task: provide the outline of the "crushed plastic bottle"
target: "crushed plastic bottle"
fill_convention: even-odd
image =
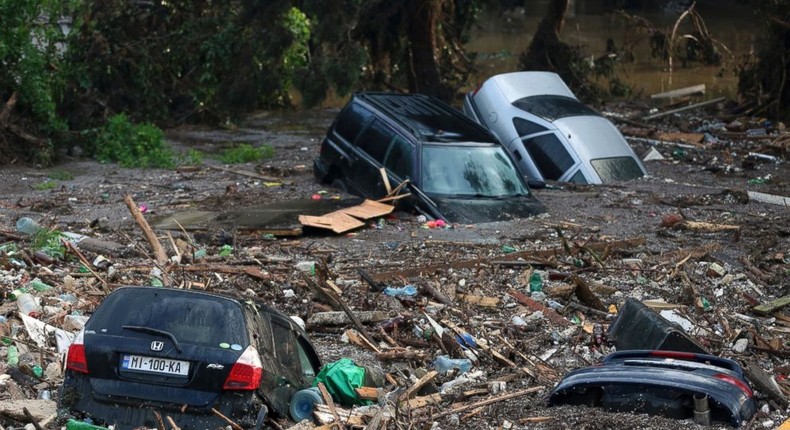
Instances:
[[[66,430],[107,430],[106,427],[97,426],[92,424],[92,422],[85,422],[90,419],[86,419],[86,421],[78,421],[74,419],[69,419],[66,424]]]
[[[23,217],[18,219],[16,223],[16,228],[18,232],[29,235],[33,235],[43,228],[34,220],[28,217]]]
[[[384,288],[383,293],[389,296],[395,297],[402,296],[412,296],[416,295],[417,291],[416,287],[413,285],[405,285],[407,286],[397,288],[389,287]]]
[[[19,363],[19,355],[17,347],[13,345],[9,345],[11,346],[8,346],[7,358],[7,362],[8,366],[13,367],[18,367]]]
[[[16,303],[21,314],[35,318],[39,316],[41,312],[41,308],[38,304],[35,297],[28,293],[23,293],[17,297]]]
[[[472,366],[471,360],[467,359],[455,359],[451,358],[446,355],[441,355],[434,360],[433,365],[434,369],[440,373],[445,374],[452,369],[458,369],[461,375],[471,370]]]

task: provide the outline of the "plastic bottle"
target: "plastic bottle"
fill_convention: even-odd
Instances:
[[[444,374],[445,373],[452,369],[458,369],[461,374],[468,372],[472,368],[472,364],[471,360],[467,359],[456,359],[450,358],[445,355],[441,355],[434,360],[433,365],[434,369],[440,373]]]
[[[28,217],[23,217],[18,219],[16,223],[16,227],[17,231],[24,234],[33,235],[38,232],[41,228],[39,224],[34,220]]]
[[[69,419],[66,424],[66,430],[106,430],[108,429],[105,427],[98,426],[82,421],[78,421],[73,419]]]
[[[291,399],[289,409],[290,414],[294,421],[299,422],[305,419],[312,419],[313,410],[315,404],[325,404],[319,390],[317,387],[312,387],[296,392]]]
[[[534,271],[530,277],[529,284],[530,292],[538,292],[542,291],[542,283],[543,285],[542,279],[540,274]]]
[[[26,285],[30,287],[34,290],[37,291],[46,291],[52,289],[53,287],[45,283],[38,278],[35,278]]]
[[[40,315],[41,309],[36,300],[35,297],[28,293],[23,293],[16,298],[17,305],[20,313],[24,315],[36,318]]]
[[[8,366],[13,367],[17,367],[19,364],[19,354],[17,349],[16,346],[12,345],[8,347],[7,360],[7,362]]]
[[[416,295],[417,291],[416,287],[412,285],[408,285],[398,288],[386,287],[383,291],[386,295],[395,297],[402,296],[412,296]]]

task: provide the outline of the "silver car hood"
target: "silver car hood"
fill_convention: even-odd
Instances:
[[[638,158],[617,128],[605,118],[597,116],[573,116],[559,119],[552,123],[571,144],[574,149],[581,158],[591,160],[602,158],[621,157],[631,157]]]

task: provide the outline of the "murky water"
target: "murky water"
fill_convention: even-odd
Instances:
[[[757,27],[751,9],[742,5],[726,2],[709,4],[700,2],[697,8],[710,35],[728,48],[732,55],[721,49],[724,60],[720,66],[704,66],[694,64],[684,67],[676,62],[670,75],[667,62],[652,58],[647,32],[639,32],[628,26],[625,21],[600,5],[601,1],[576,0],[569,11],[561,37],[564,42],[578,46],[593,59],[606,54],[606,40],[611,37],[618,47],[631,46],[635,61],[621,64],[617,69],[622,78],[635,89],[635,95],[645,97],[655,93],[700,84],[706,84],[708,97],[726,96],[734,99],[737,93],[737,77],[735,73],[737,61],[752,50]],[[519,70],[518,58],[527,48],[542,16],[546,1],[530,2],[531,7],[500,11],[486,10],[479,26],[466,46],[468,51],[477,52],[479,60],[478,82],[472,83],[472,87],[494,74]],[[656,28],[669,34],[682,11],[681,9],[658,12],[643,16]],[[690,31],[692,22],[685,18],[679,27],[677,37]]]

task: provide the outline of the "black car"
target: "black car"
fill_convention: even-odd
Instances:
[[[60,402],[69,410],[87,415],[99,422],[116,428],[157,427],[155,411],[163,418],[169,416],[183,429],[201,429],[223,427],[228,424],[214,410],[245,427],[261,427],[268,411],[287,416],[290,399],[296,391],[310,386],[320,365],[320,360],[302,328],[287,316],[263,304],[194,291],[151,287],[122,287],[110,293],[93,314],[68,351],[65,377]]]
[[[351,192],[372,199],[378,199],[388,195],[382,171],[382,167],[392,188],[408,179],[411,195],[411,207],[433,218],[454,222],[481,222],[505,220],[531,216],[546,211],[532,194],[509,154],[487,130],[440,100],[424,95],[368,92],[355,94],[334,121],[321,145],[320,156],[314,161],[314,172],[320,183],[334,184]]]
[[[678,419],[699,418],[700,413],[706,415],[707,420],[722,421],[737,427],[752,417],[756,410],[754,394],[740,367],[735,361],[710,355],[688,352],[657,350],[626,350],[610,354],[598,365],[576,370],[565,376],[550,394],[549,401],[551,405],[564,404],[598,406],[611,411],[649,413]]]

